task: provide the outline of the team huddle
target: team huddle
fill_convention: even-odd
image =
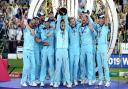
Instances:
[[[65,86],[70,88],[70,87],[79,85],[78,84],[78,80],[82,84],[88,83],[90,86],[95,84],[102,85],[105,83],[105,86],[108,87],[110,86],[109,65],[108,67],[107,45],[107,41],[109,29],[108,25],[105,22],[106,15],[102,14],[98,15],[98,22],[92,20],[91,16],[86,12],[82,12],[81,17],[81,19],[76,19],[73,17],[68,17],[68,15],[67,14],[63,15],[58,14],[56,20],[54,17],[53,11],[48,13],[48,18],[46,18],[42,13],[39,17],[35,17],[32,19],[28,19],[28,24],[24,29],[24,36],[23,57],[23,69],[21,83],[22,86],[37,86],[39,83],[41,87],[45,86],[46,82],[45,81],[47,77],[49,78],[51,87],[59,87],[61,83]],[[96,83],[96,63],[98,67],[98,80]],[[105,80],[104,78],[105,75]]]

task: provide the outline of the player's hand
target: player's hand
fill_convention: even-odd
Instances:
[[[52,35],[53,34],[49,32],[47,35],[47,37],[51,37]]]
[[[35,40],[37,43],[40,43],[41,41],[42,40],[36,37]]]
[[[32,37],[33,36],[35,36],[35,34],[34,30],[31,30]]]
[[[94,29],[91,23],[89,23],[89,27],[92,32],[94,32]]]
[[[49,45],[48,42],[43,42],[44,47],[45,46],[48,46]]]

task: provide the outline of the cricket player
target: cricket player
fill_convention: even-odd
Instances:
[[[36,21],[35,28],[35,37],[36,35],[35,40],[34,49],[36,64],[36,83],[38,84],[41,82],[39,81],[40,75],[41,61],[41,49],[40,51],[41,43],[40,45],[41,41],[41,31],[39,23],[39,18],[37,17],[35,17]]]
[[[107,44],[108,44],[107,40],[108,36],[107,38],[109,30],[109,29],[107,25],[105,23],[105,15],[100,15],[99,18],[99,24],[97,24],[97,28],[96,28],[98,36],[97,34],[97,44],[98,42],[97,49],[97,57],[98,69],[99,79],[99,83],[97,84],[102,85],[103,83],[103,69],[101,68],[104,68],[105,77],[106,83],[105,81],[105,86],[108,87],[110,86],[110,82],[109,69],[108,62],[108,58],[107,51],[108,53],[108,48]]]
[[[69,27],[68,22],[68,17],[67,15],[63,16],[58,15],[57,18],[56,33],[56,62],[55,69],[56,67],[55,72],[55,73],[54,77],[55,75],[54,82],[54,87],[59,87],[61,80],[61,71],[65,71],[63,72],[62,72],[65,78],[66,84],[67,82],[67,87],[72,87],[72,85],[70,79],[69,65],[68,50],[69,43],[67,42],[69,41],[68,32]]]
[[[74,85],[78,85],[77,79],[78,80],[77,78],[78,74],[77,76],[78,72],[78,67],[80,52],[80,37],[79,32],[80,24],[78,24],[75,18],[71,17],[69,20],[69,26],[70,24],[69,31],[69,56],[70,60],[69,58],[70,62],[69,61],[70,68],[70,72],[71,82],[75,83],[74,84]]]
[[[38,85],[34,82],[35,80],[35,72],[36,74],[35,69],[35,63],[36,65],[35,61],[34,48],[35,39],[34,41],[35,35],[34,29],[36,21],[35,19],[31,19],[33,20],[28,20],[28,25],[25,27],[24,32],[24,38],[23,53],[23,69],[21,81],[21,85],[24,86],[28,86],[28,84],[31,86],[36,86]]]
[[[52,11],[50,11],[48,15],[48,20],[50,24],[50,25],[54,30],[55,28],[56,20]]]
[[[102,13],[98,15],[98,22],[96,23],[95,24],[91,18],[89,18],[89,20],[93,25],[93,26],[97,33],[97,39],[96,37],[97,43],[97,49],[96,56],[98,67],[99,80],[98,85],[103,85],[103,70],[104,68],[105,80],[105,86],[108,87],[110,86],[110,82],[109,69],[108,62],[108,58],[107,51],[108,53],[108,48],[107,44],[108,44],[107,40],[108,36],[107,38],[109,32],[109,28],[107,24],[108,24],[108,8],[106,8],[106,10],[105,14]]]
[[[82,16],[82,24],[80,29],[80,33],[81,47],[80,61],[81,77],[82,81],[81,79],[81,84],[84,84],[86,79],[87,80],[89,81],[89,85],[92,85],[92,82],[93,78],[92,80],[93,74],[93,59],[94,61],[93,54],[93,49],[94,45],[93,36],[97,34],[96,33],[88,19],[88,13],[84,12]]]
[[[42,31],[41,29],[41,37],[43,48],[41,50],[41,62],[42,60],[41,65],[41,70],[40,79],[41,83],[40,86],[43,87],[44,85],[45,78],[47,74],[48,69],[49,69],[50,75],[50,86],[53,86],[54,70],[54,40],[55,36],[54,33],[54,29],[50,27],[50,23],[48,21],[48,17],[45,21],[45,27],[44,27]],[[47,67],[47,60],[49,64],[49,67]]]

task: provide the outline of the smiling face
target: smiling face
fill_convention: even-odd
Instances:
[[[99,24],[103,25],[104,23],[105,25],[105,18],[99,18]]]
[[[47,20],[45,23],[45,27],[48,29],[50,26],[50,24]]]
[[[71,18],[69,22],[70,22],[70,26],[73,27],[75,27],[76,23],[75,18]]]
[[[62,18],[60,26],[61,30],[64,30],[65,28],[65,22]]]
[[[31,29],[35,28],[36,21],[37,20],[34,19],[30,20],[28,24],[29,24],[30,28],[33,28]]]
[[[38,18],[34,19],[36,20],[35,26],[38,26],[39,24],[39,19]]]
[[[82,17],[82,24],[84,25],[88,22],[88,18],[87,14],[83,14]]]
[[[48,16],[52,21],[54,18],[54,14],[53,13],[49,13]]]
[[[44,22],[45,18],[45,15],[41,15],[39,18],[41,22],[43,20]]]

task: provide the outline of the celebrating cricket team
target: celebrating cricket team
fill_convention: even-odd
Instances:
[[[109,34],[108,19],[107,21],[108,15],[105,13],[101,13],[96,16],[96,20],[93,20],[91,16],[89,15],[89,11],[84,11],[79,14],[80,18],[76,19],[75,17],[69,17],[66,8],[61,8],[57,10],[56,19],[52,11],[49,12],[47,17],[45,16],[46,15],[41,13],[37,16],[27,20],[27,24],[23,30],[24,34],[23,58],[23,69],[21,81],[21,85],[25,87],[28,86],[35,86],[40,85],[40,87],[44,87],[47,84],[52,87],[58,87],[63,84],[63,86],[70,88],[74,86],[76,86],[80,84],[87,84],[90,86],[98,84],[99,86],[104,85],[109,88],[110,84],[109,68],[108,61],[108,54],[107,56],[108,48],[107,46],[108,42],[108,32]],[[98,79],[96,76],[96,66],[98,70]],[[47,81],[48,80],[51,82],[47,83]]]

